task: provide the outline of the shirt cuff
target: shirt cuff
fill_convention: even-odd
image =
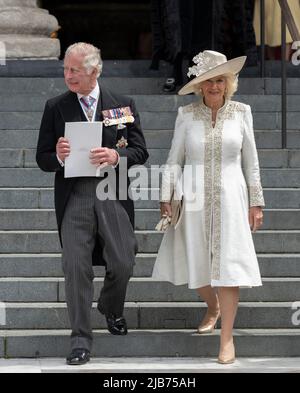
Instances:
[[[118,167],[116,166],[118,166],[120,161],[120,157],[119,153],[115,150],[117,154],[117,161],[115,165],[112,165],[112,166],[114,169]]]
[[[64,167],[64,162],[60,160],[60,159],[56,153],[56,155],[57,159],[59,163],[61,166],[62,167]]]

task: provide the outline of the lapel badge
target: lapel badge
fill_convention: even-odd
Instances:
[[[102,111],[103,117],[103,121],[105,126],[109,126],[116,125],[123,123],[132,123],[134,122],[134,118],[130,107],[128,106],[129,107],[124,107],[111,109]]]
[[[125,137],[123,135],[122,138],[117,142],[116,147],[119,148],[126,148],[128,146],[127,139],[123,138]]]

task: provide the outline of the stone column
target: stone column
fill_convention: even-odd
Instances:
[[[58,30],[59,26],[55,17],[49,14],[47,10],[39,8],[37,0],[0,0],[0,43],[4,44],[6,49],[6,59],[57,59],[60,54],[60,43],[58,39],[54,38],[50,38],[52,33]]]

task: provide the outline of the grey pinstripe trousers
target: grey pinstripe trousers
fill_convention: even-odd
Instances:
[[[96,189],[99,182],[98,178],[82,178],[77,181],[67,204],[62,224],[61,233],[63,246],[62,259],[65,282],[66,299],[72,332],[71,337],[71,349],[82,348],[91,350],[93,338],[91,323],[91,311],[94,293],[93,288],[94,274],[92,264],[92,254],[98,233],[103,244],[103,255],[107,264],[105,277],[99,300],[105,314],[112,313],[121,316],[123,312],[127,286],[129,280],[132,275],[135,256],[136,239],[127,213],[118,201],[109,200],[103,201],[97,200]]]

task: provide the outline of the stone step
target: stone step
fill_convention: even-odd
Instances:
[[[260,165],[261,168],[300,168],[300,150],[292,149],[259,149],[258,153]],[[14,149],[6,148],[4,149],[0,149],[0,167],[5,168],[37,168],[36,157],[36,149]],[[149,158],[146,164],[147,168],[151,165],[164,165],[166,162],[168,157],[169,149],[155,148],[157,149],[148,149]]]
[[[173,129],[175,123],[177,112],[160,112],[159,116],[155,116],[153,112],[140,112],[141,122],[142,127],[146,129],[154,129],[154,130],[163,128],[164,129]],[[272,112],[266,111],[264,112],[253,112],[253,124],[255,129],[268,130],[277,130],[281,128],[281,112]],[[292,130],[299,130],[300,116],[300,112],[287,112],[287,129]],[[9,120],[8,123],[3,123],[9,125]],[[18,124],[17,122],[12,124]]]
[[[10,253],[59,253],[61,250],[57,232],[55,231],[0,231],[0,236],[1,252],[5,254]],[[287,230],[283,231],[265,230],[260,230],[253,235],[257,253],[300,253],[300,230]],[[136,235],[140,253],[156,253],[160,245],[163,233],[149,230],[147,231],[136,231]]]
[[[2,112],[1,117],[0,130],[15,130],[22,129],[26,130],[39,129],[43,112]],[[141,124],[143,129],[151,129],[155,130],[166,129],[172,130],[174,127],[176,116],[176,112],[161,111],[157,117],[157,112],[146,111],[140,112]],[[272,112],[266,111],[264,112],[253,112],[253,121],[255,129],[270,130],[276,130],[281,128],[281,112]],[[290,130],[299,130],[300,116],[300,112],[287,112],[287,128]]]
[[[38,130],[0,130],[0,149],[36,149],[38,137]],[[145,129],[144,132],[148,149],[170,149],[173,134],[173,130],[149,130]],[[257,130],[255,133],[256,144],[258,149],[281,149],[282,146],[281,141],[281,131],[277,130]],[[295,130],[295,131],[288,130],[287,135],[287,147],[290,149],[300,149],[300,132]],[[34,162],[34,157],[29,158]]]
[[[33,169],[31,168],[24,169],[8,168],[0,168],[0,184],[4,187],[24,187],[26,184],[26,187],[52,187],[54,184],[54,173],[49,173],[43,172],[37,168]]]
[[[0,209],[0,230],[56,230],[57,226],[55,214],[54,210],[44,209]],[[262,229],[270,230],[285,230],[300,229],[300,209],[265,209],[264,214],[264,224]],[[154,230],[156,225],[160,219],[160,213],[158,209],[136,209],[135,216],[135,226],[136,230]]]
[[[117,75],[111,76],[105,76],[105,67],[103,76],[100,80],[100,84],[102,83],[108,88],[118,92],[120,94],[163,94],[162,87],[165,81],[165,77],[161,77],[158,72],[152,71],[148,77],[144,77],[145,72],[143,72],[137,77],[120,76],[120,72],[128,71],[132,68],[125,67],[118,71]],[[66,87],[63,78],[43,78],[36,77],[32,78],[20,77],[0,77],[0,91],[8,91],[11,93],[36,93],[55,96],[61,94],[66,91]],[[253,77],[249,78],[244,77],[239,79],[239,85],[238,94],[256,95],[258,94],[265,95],[281,95],[281,78],[257,78]],[[298,95],[300,90],[300,78],[287,78],[287,93]]]
[[[6,278],[0,278],[0,297],[2,302],[65,302],[65,284],[63,278],[39,278],[10,277]],[[188,302],[192,301],[196,302],[199,300],[196,291],[188,289],[186,285],[178,286],[174,286],[172,283],[155,281],[150,278],[136,278],[131,279],[129,283],[126,298],[127,302]],[[275,278],[263,278],[263,286],[255,288],[245,289],[241,289],[240,300],[245,302],[262,302],[266,301],[271,302],[293,302],[300,297],[300,278]],[[94,283],[94,301],[97,301],[103,284],[103,278],[95,278]]]
[[[199,98],[193,95],[184,96],[172,95],[131,95],[130,96],[135,102],[138,112],[177,112],[179,106],[183,106],[199,100]],[[43,112],[47,100],[55,96],[55,93],[51,94],[37,93],[33,94],[29,93],[14,93],[8,96],[0,93],[0,112]],[[253,112],[281,112],[281,95],[257,95],[234,95],[233,100],[245,103],[251,106]],[[299,112],[300,102],[300,95],[287,95],[287,112]]]
[[[107,330],[99,331],[94,331],[94,340],[92,356],[111,357],[178,357],[217,357],[220,339],[218,330],[210,335],[197,335],[194,330],[181,329],[177,330],[165,330],[130,330],[128,336],[124,337],[110,335]],[[0,356],[10,358],[63,357],[70,352],[70,330],[7,330],[0,333]],[[299,343],[300,333],[299,329],[239,329],[234,332],[234,337],[237,357],[251,357],[258,356],[279,357],[300,356],[300,348]]]
[[[61,254],[0,254],[0,277],[25,277],[29,278],[46,277],[63,277],[63,273],[61,265]],[[300,254],[257,254],[261,273],[263,277],[300,277]],[[157,254],[137,254],[134,270],[134,277],[151,277],[154,263]],[[105,273],[104,267],[94,267],[95,277],[103,277]]]
[[[264,130],[263,129],[255,131],[255,135],[256,145],[258,149],[282,149],[282,132],[279,130],[270,130],[272,129]],[[173,130],[146,130],[144,131],[147,147],[147,148],[152,149],[170,149],[171,143],[173,136]],[[300,149],[300,134],[299,130],[295,131],[289,130],[287,132],[287,148],[292,149]]]
[[[0,254],[0,277],[63,277],[63,274],[61,260],[61,254]],[[134,268],[134,276],[136,277],[151,276],[153,268],[154,261],[156,257],[156,254],[137,254],[136,259],[136,264]],[[95,277],[103,277],[105,273],[105,267],[94,267]],[[287,265],[290,262],[286,262]],[[294,270],[296,269],[296,264]]]
[[[25,277],[62,277],[61,258],[60,254],[0,254],[0,277],[12,277],[16,276]],[[295,277],[300,276],[300,260],[298,254],[258,254],[258,258],[262,275],[266,277]],[[151,277],[156,254],[138,254],[136,258],[136,264],[134,270],[134,277]],[[94,267],[95,276],[102,277],[105,272],[104,267]]]
[[[286,209],[282,210],[276,209],[264,209],[264,223],[261,229],[270,230],[296,230],[300,229],[300,209]],[[136,230],[153,230],[157,224],[160,219],[160,211],[157,209],[136,209],[135,220],[135,226]],[[40,228],[39,227],[35,228],[28,226],[28,228],[19,228],[18,226],[10,227],[11,220],[9,214],[6,214],[7,220],[3,219],[6,224],[6,228],[2,227],[1,222],[1,209],[0,212],[0,229],[10,230],[11,229],[56,229],[56,227],[47,226]],[[44,221],[47,223],[47,216]],[[27,221],[25,218],[22,222]],[[18,222],[17,218],[14,222]],[[18,213],[15,214],[18,216]]]
[[[151,70],[150,68],[151,60],[129,60],[107,59],[103,68],[101,79],[108,77],[113,77],[117,76],[128,79],[142,77],[146,78],[161,77],[166,77],[170,75],[171,65],[165,61],[160,62],[159,70]],[[4,68],[3,66],[0,73],[0,77],[7,77],[12,76],[20,78],[20,77],[33,78],[63,78],[63,60],[25,60],[27,61],[8,59]],[[266,64],[266,68],[273,71],[278,68],[278,62],[274,62],[270,63],[269,60]],[[250,75],[253,76],[253,69],[251,66]],[[184,61],[185,68],[187,68],[187,61]],[[289,71],[291,68],[289,64],[287,64]],[[292,77],[295,77],[294,73],[292,73]],[[269,74],[273,76],[273,73]]]
[[[127,302],[125,304],[124,317],[125,315],[129,329],[196,329],[200,322],[204,317],[207,308],[206,304],[198,302],[139,302],[133,303]],[[2,330],[19,329],[70,329],[69,318],[66,303],[5,303],[5,310],[6,324],[0,325],[0,335]],[[235,329],[290,328],[295,328],[297,320],[295,313],[295,305],[290,302],[280,302],[276,303],[268,302],[240,302],[235,323]],[[104,316],[99,313],[94,302],[91,316],[93,329],[106,329],[106,321]],[[220,321],[217,326],[220,327]]]
[[[39,168],[0,168],[0,183],[2,188],[10,188],[27,187],[34,188],[38,187],[45,188],[53,187],[54,181],[54,174],[42,172]],[[280,169],[263,169],[261,171],[261,179],[263,187],[282,188],[295,188],[299,187],[300,181],[300,169],[292,169],[288,168]],[[139,187],[143,188],[147,187],[158,188],[163,168],[155,167],[151,169],[143,167],[130,168],[129,175],[133,183],[132,187]]]
[[[54,192],[52,188],[0,188],[0,209],[54,209]],[[264,188],[264,194],[266,206],[271,209],[296,209],[300,208],[300,188]],[[159,202],[159,190],[154,188],[155,194],[151,201],[151,193],[149,189],[146,193],[150,196],[149,200],[140,200],[135,202],[135,207],[138,209],[157,209]]]
[[[264,195],[266,207],[272,209],[283,209],[287,208],[291,209],[300,207],[300,188],[270,188],[264,187]],[[148,190],[143,190],[145,191],[145,195],[149,195],[149,200],[141,200],[135,201],[135,209],[157,209],[159,201],[159,190],[153,187],[152,191]],[[44,207],[53,207],[53,203],[52,203]],[[0,202],[1,200],[1,188],[0,190]],[[48,201],[50,201],[50,196],[49,194]],[[47,192],[50,193],[50,191]]]
[[[168,357],[103,357],[93,357],[90,362],[83,366],[71,366],[66,365],[65,357],[47,358],[33,358],[35,359],[26,358],[0,359],[1,372],[4,373],[61,374],[72,373],[80,374],[95,373],[106,374],[111,373],[115,374],[122,373],[138,373],[138,378],[135,374],[135,379],[137,386],[144,384],[144,373],[155,375],[160,378],[159,374],[164,373],[171,377],[171,374],[186,373],[197,373],[197,377],[192,376],[185,379],[183,375],[177,379],[173,379],[174,386],[189,387],[195,387],[198,382],[200,383],[201,374],[250,373],[257,373],[262,374],[273,373],[299,373],[300,369],[299,364],[299,357],[287,357],[239,357],[234,364],[228,365],[225,367],[217,363],[216,357],[207,357],[203,358],[195,357],[176,358]],[[112,386],[114,382],[120,386],[129,386],[129,382],[123,380],[119,380],[114,377],[113,382],[104,375],[102,381],[103,386],[107,385]],[[157,385],[163,384],[163,379],[157,379]],[[95,385],[99,387],[99,378],[98,376]],[[134,390],[133,381],[130,385],[131,390]],[[164,380],[166,384],[170,380]]]
[[[150,70],[151,60],[131,60],[105,59],[103,71],[101,75],[101,80],[113,77],[120,77],[130,79],[142,77],[145,78],[165,78],[170,76],[172,72],[172,66],[168,63],[164,61],[160,61],[158,70]],[[19,78],[63,78],[63,60],[26,60],[26,63],[22,60],[7,59],[5,66],[0,68],[0,78],[7,78],[12,77]],[[267,60],[265,64],[265,75],[269,78],[280,78],[282,65],[280,60]],[[239,75],[240,81],[246,78],[250,78],[254,79],[260,77],[260,65],[258,64],[255,66],[244,67]],[[299,75],[298,70],[289,60],[286,64],[287,77],[296,79]],[[183,60],[183,70],[188,70],[188,60]]]
[[[300,149],[258,149],[258,154],[260,166],[262,168],[300,168]],[[149,158],[146,164],[147,167],[154,165],[164,165],[167,160],[169,152],[169,148],[148,148]],[[32,167],[36,166],[35,161],[35,150],[25,150],[24,153],[25,157],[23,167]],[[12,155],[15,154],[17,157],[9,158],[3,161],[3,166],[10,167],[17,167],[20,161],[17,155],[21,153],[12,153]],[[11,165],[7,165],[10,161]],[[300,139],[300,132],[299,134],[299,141]],[[0,159],[0,166],[1,164],[1,157]]]
[[[38,139],[39,131],[37,130],[1,130],[0,133],[1,137],[0,142],[0,148],[3,149],[9,148],[16,149],[20,148],[27,149],[36,149]]]
[[[54,192],[52,188],[0,188],[0,208],[54,208]]]

